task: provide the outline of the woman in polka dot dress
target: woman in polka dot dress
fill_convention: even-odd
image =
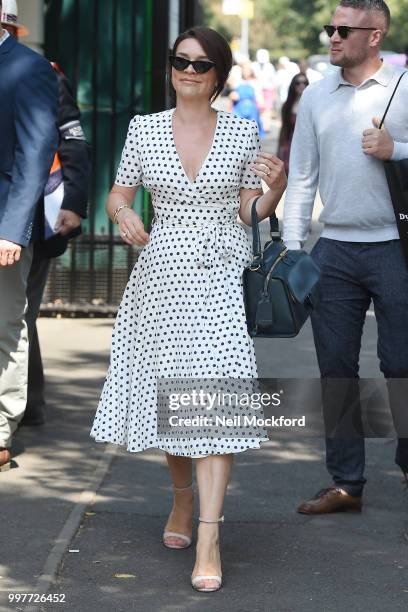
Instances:
[[[275,156],[259,152],[259,137],[256,123],[212,108],[211,103],[222,91],[232,65],[231,51],[225,39],[211,29],[198,27],[179,35],[170,58],[172,83],[178,100],[175,109],[144,116],[135,116],[131,121],[116,180],[107,202],[108,215],[118,224],[124,243],[144,246],[130,278],[121,303],[113,332],[110,366],[91,432],[96,441],[125,445],[130,453],[154,447],[165,451],[174,490],[174,503],[163,536],[165,547],[181,549],[191,545],[193,512],[192,459],[196,458],[196,471],[199,493],[200,513],[195,565],[192,576],[192,586],[201,591],[215,591],[221,587],[221,565],[218,538],[218,528],[234,453],[260,447],[261,434],[248,438],[226,436],[221,438],[187,437],[160,437],[157,432],[157,378],[255,378],[257,372],[253,343],[246,330],[241,280],[243,268],[251,259],[250,245],[244,229],[237,221],[237,215],[249,226],[251,205],[255,197],[262,196],[257,203],[258,216],[265,219],[274,211],[286,187],[283,165]],[[150,235],[146,233],[140,218],[131,208],[137,188],[141,185],[151,192],[155,218]],[[261,180],[270,188],[262,195]]]

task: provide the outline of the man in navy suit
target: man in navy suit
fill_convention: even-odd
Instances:
[[[10,451],[12,436],[23,415],[26,403],[28,352],[27,327],[24,318],[26,306],[26,285],[32,257],[31,241],[39,235],[41,218],[37,206],[44,188],[58,143],[57,115],[58,109],[58,90],[56,77],[48,61],[19,43],[0,26],[0,297],[0,472],[10,467]]]
[[[36,324],[52,258],[57,257],[67,250],[68,241],[81,233],[81,218],[87,217],[88,189],[88,181],[90,169],[89,147],[80,122],[80,112],[68,79],[57,64],[51,63],[58,80],[59,92],[59,100],[58,123],[60,139],[53,166],[45,191],[51,184],[55,190],[62,178],[64,190],[61,206],[54,228],[55,234],[46,239],[45,227],[49,225],[44,223],[44,239],[33,243],[33,257],[27,284],[27,309],[25,318],[28,327],[29,347],[27,402],[26,410],[19,425],[42,425],[45,421],[45,385],[41,353]],[[29,34],[29,30],[22,24],[18,22],[18,6],[16,0],[3,0],[3,9],[0,19],[0,25],[16,39]],[[43,210],[46,206],[41,199],[40,206]]]

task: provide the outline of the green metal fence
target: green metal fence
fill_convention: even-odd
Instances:
[[[92,174],[90,178],[89,218],[84,222],[84,234],[72,243],[66,254],[53,262],[44,299],[43,310],[93,311],[102,313],[115,310],[130,272],[137,258],[137,249],[123,245],[113,224],[108,220],[104,208],[107,194],[114,180],[129,121],[135,115],[162,110],[166,107],[165,76],[168,41],[169,0],[48,0],[46,4],[45,53],[48,58],[57,62],[68,77],[73,87],[82,115],[82,124],[92,151]],[[149,195],[140,188],[136,198],[135,208],[149,227],[151,214]],[[180,0],[180,30],[193,24],[195,3],[191,0]]]

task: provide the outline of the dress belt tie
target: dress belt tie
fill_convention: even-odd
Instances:
[[[228,261],[235,252],[237,247],[236,239],[230,229],[239,225],[236,221],[225,223],[208,223],[204,225],[186,225],[168,222],[164,222],[156,220],[153,224],[158,226],[185,229],[193,229],[200,230],[201,233],[196,245],[196,255],[195,262],[199,267],[210,268],[218,259]]]

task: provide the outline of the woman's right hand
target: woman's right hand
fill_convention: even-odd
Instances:
[[[121,237],[124,242],[129,245],[133,245],[144,246],[148,243],[150,238],[148,233],[145,231],[143,223],[140,217],[131,209],[127,208],[124,208],[119,211],[117,218]]]

